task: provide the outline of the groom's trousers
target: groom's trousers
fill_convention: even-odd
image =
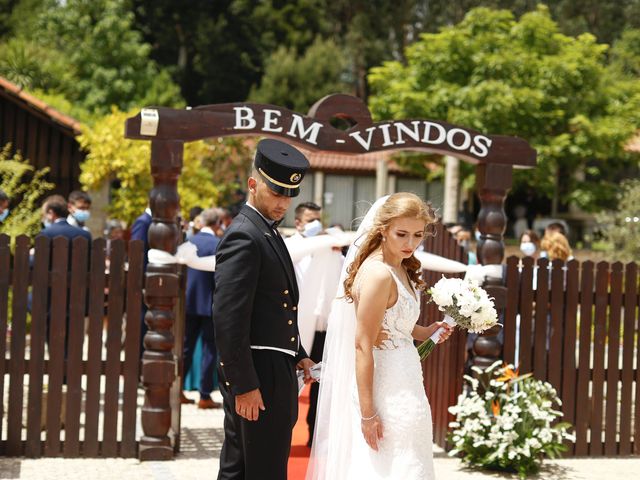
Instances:
[[[295,370],[295,359],[286,353],[270,350],[252,350],[253,362],[260,384],[260,390],[266,410],[259,412],[258,421],[248,421],[235,413],[235,397],[222,381],[220,387],[224,402],[224,423],[225,437],[220,457],[219,480],[287,480],[287,467],[293,427],[297,419],[298,411],[297,380]]]

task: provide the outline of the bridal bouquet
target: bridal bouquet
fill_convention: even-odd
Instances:
[[[457,325],[473,333],[481,333],[497,324],[497,313],[493,301],[488,295],[486,291],[473,280],[444,277],[426,292],[431,295],[431,300],[437,305],[439,310],[445,313],[444,322],[453,327]],[[435,347],[444,329],[440,328],[428,339],[417,347],[421,360],[428,356]]]

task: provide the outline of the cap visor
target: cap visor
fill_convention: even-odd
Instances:
[[[300,192],[300,188],[288,188],[277,185],[274,184],[267,179],[263,177],[264,180],[271,190],[281,195],[289,197],[294,197],[298,196]]]

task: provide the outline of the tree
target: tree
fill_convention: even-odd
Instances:
[[[437,32],[442,26],[449,26],[459,23],[470,10],[479,7],[486,7],[496,9],[508,9],[516,16],[520,16],[527,12],[535,10],[539,2],[547,5],[552,15],[557,21],[561,31],[565,34],[575,36],[585,33],[592,33],[602,42],[610,43],[617,39],[625,28],[640,26],[640,2],[636,0],[548,0],[541,2],[537,0],[429,0],[427,8],[429,21],[426,25],[428,32]]]
[[[339,92],[348,92],[350,88],[349,84],[344,80],[346,72],[347,62],[335,43],[330,40],[323,41],[319,37],[303,55],[297,56],[295,50],[282,47],[272,54],[266,64],[266,69],[259,88],[253,89],[248,98],[253,101],[284,106],[295,111],[305,112],[318,100],[328,94]]]
[[[155,104],[173,106],[181,103],[178,89],[172,82],[168,73],[149,60],[150,46],[142,41],[141,34],[132,28],[134,15],[129,11],[125,0],[68,0],[56,8],[49,9],[41,18],[42,32],[39,32],[47,46],[66,53],[70,66],[75,70],[75,81],[72,89],[63,92],[69,100],[81,103],[90,111],[108,113],[112,104],[124,110],[137,105]]]
[[[623,32],[620,39],[613,44],[611,51],[611,68],[622,75],[628,77],[633,80],[637,80],[640,75],[640,29],[628,29]]]
[[[159,63],[170,68],[187,102],[192,105],[241,101],[247,98],[252,85],[259,83],[267,58],[282,45],[293,49],[299,54],[311,44],[318,33],[326,33],[329,29],[329,21],[324,14],[324,0],[265,1],[229,0],[212,2],[208,0],[194,0],[187,2],[177,2],[170,0],[132,0],[137,28],[143,33],[146,41],[154,46],[151,55]]]
[[[38,43],[22,38],[12,38],[0,45],[0,75],[14,83],[28,90],[40,89],[54,91],[61,91],[71,88],[72,80],[68,61],[63,53],[50,49],[43,48]]]
[[[638,208],[640,204],[640,181],[632,180],[623,183],[619,192],[617,209],[600,214],[597,218],[600,225],[600,232],[607,249],[608,253],[612,260],[625,261],[638,261],[640,257],[640,216]]]
[[[515,135],[527,140],[538,150],[538,166],[530,171],[516,173],[516,185],[535,185],[542,194],[555,199],[554,212],[571,201],[585,209],[595,209],[604,201],[613,199],[617,181],[611,173],[634,163],[633,157],[623,148],[635,130],[632,105],[637,105],[639,90],[607,71],[605,63],[606,45],[598,44],[592,35],[585,34],[575,38],[560,33],[547,8],[542,6],[516,21],[510,11],[475,8],[456,26],[442,29],[439,33],[425,34],[406,50],[407,63],[389,62],[371,70],[369,79],[374,93],[370,101],[371,110],[378,119],[424,117],[438,119],[494,134]]]
[[[56,186],[54,184],[46,181],[46,176],[49,170],[48,168],[37,170],[25,159],[18,152],[10,158],[11,145],[7,144],[0,152],[0,190],[4,191],[10,198],[11,212],[5,221],[0,224],[0,232],[10,235],[13,242],[18,235],[23,234],[34,236],[41,230],[41,216],[40,203],[44,195]]]
[[[128,7],[128,0],[68,0],[61,2],[54,0],[22,0],[15,6],[11,18],[24,27],[14,29],[14,36],[4,45],[0,46],[0,72],[26,89],[41,89],[50,94],[61,95],[68,101],[92,114],[106,114],[113,104],[121,109],[128,109],[135,105],[154,105],[179,106],[183,104],[178,88],[172,81],[168,72],[149,59],[150,45],[143,42],[141,34],[133,28],[133,14]],[[35,11],[26,10],[29,5],[34,5]]]
[[[113,187],[109,210],[111,215],[130,224],[148,205],[148,194],[153,184],[150,169],[150,142],[125,139],[122,132],[125,120],[138,111],[124,112],[113,109],[112,113],[104,117],[82,133],[78,138],[82,148],[88,152],[86,159],[82,164],[80,180],[85,189],[99,189],[108,181]],[[185,143],[182,174],[178,184],[182,211],[186,213],[194,206],[208,207],[213,204],[218,205],[231,190],[238,187],[230,177],[218,178],[212,173],[211,164],[217,158],[218,169],[230,153],[223,142],[208,143],[203,141]],[[235,152],[231,152],[231,158],[236,159],[241,148],[234,144]],[[227,172],[233,171],[227,162]]]

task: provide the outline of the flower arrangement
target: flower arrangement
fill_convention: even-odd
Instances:
[[[450,407],[448,411],[457,417],[450,425],[449,443],[454,447],[449,453],[450,457],[460,455],[465,463],[489,469],[517,472],[521,478],[538,471],[545,455],[553,459],[567,448],[563,440],[575,441],[575,437],[567,432],[572,425],[565,422],[555,423],[563,414],[553,406],[559,407],[561,403],[554,388],[548,383],[537,380],[529,374],[521,375],[510,365],[501,366],[499,361],[483,371],[477,367],[471,367],[479,378],[464,377],[471,389],[459,396],[457,405]]]
[[[457,325],[473,333],[480,333],[496,325],[498,321],[497,313],[493,301],[484,289],[480,287],[476,281],[467,279],[453,278],[447,278],[443,277],[431,288],[426,292],[431,295],[431,299],[445,315],[444,321],[451,326]],[[417,347],[421,360],[428,356],[435,347],[443,330],[439,329],[431,337]]]

